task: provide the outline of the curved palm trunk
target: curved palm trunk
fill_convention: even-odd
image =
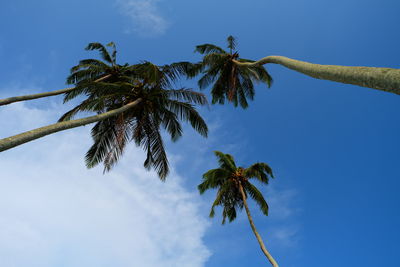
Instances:
[[[268,259],[271,264],[275,267],[279,267],[277,263],[272,256],[268,251],[265,246],[261,237],[258,233],[255,226],[248,207],[245,193],[241,184],[242,183],[239,183],[239,187],[242,197],[247,215],[252,229],[259,243],[260,247],[262,251]]]
[[[57,123],[42,127],[13,136],[5,138],[0,140],[0,152],[7,150],[14,147],[25,143],[45,136],[54,133],[65,130],[82,126],[99,121],[115,116],[128,110],[135,107],[142,99],[140,98],[124,106],[123,107],[100,114],[97,115],[69,121],[65,121]]]
[[[328,80],[338,82],[376,89],[393,93],[400,94],[400,69],[373,67],[356,67],[348,66],[326,65],[315,64],[302,61],[296,60],[281,56],[268,56],[251,63],[247,63],[235,61],[236,64],[249,66],[254,65],[260,65],[272,63],[281,65],[293,70],[318,79]]]
[[[0,99],[0,106],[3,105],[11,104],[12,103],[21,101],[30,100],[46,97],[51,96],[58,95],[72,91],[76,87],[70,87],[72,88],[67,88],[53,91],[35,94],[19,96],[16,96],[3,99]],[[95,82],[99,82],[104,80],[110,77],[112,75],[110,74],[96,80],[95,81]]]

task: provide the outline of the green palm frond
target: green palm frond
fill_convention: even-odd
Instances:
[[[168,100],[166,103],[167,108],[172,112],[176,114],[179,119],[189,122],[193,128],[195,130],[201,135],[205,137],[207,137],[208,133],[208,128],[206,123],[200,115],[196,110],[193,105],[186,102],[182,102],[174,100]]]
[[[116,63],[116,56],[117,52],[116,50],[116,46],[114,42],[111,42],[107,44],[107,46],[112,48],[112,52],[111,57],[113,65]]]
[[[94,42],[96,43],[89,43],[87,47],[84,49],[89,50],[99,50],[100,54],[102,58],[102,59],[111,64],[113,63],[112,57],[110,55],[105,46],[100,43]]]
[[[67,121],[73,119],[77,113],[82,112],[97,112],[104,111],[105,107],[106,97],[100,97],[98,98],[89,98],[83,101],[83,102],[64,114],[59,118],[58,122]]]
[[[148,169],[154,168],[161,180],[164,181],[169,172],[169,165],[167,157],[162,139],[160,133],[158,129],[154,129],[154,125],[151,126],[153,127],[145,128],[147,138],[146,139],[144,147],[145,151],[147,151],[147,157],[144,163],[144,167]]]
[[[126,145],[130,139],[131,135],[131,129],[128,124],[124,119],[123,113],[115,119],[115,124],[114,137],[114,141],[108,152],[105,156],[103,160],[104,166],[104,172],[110,171],[112,167],[116,164],[120,157],[122,156],[125,149]]]
[[[252,178],[252,177],[256,178],[261,182],[267,184],[268,184],[270,176],[272,178],[274,177],[272,171],[272,169],[265,163],[263,163],[259,162],[252,165],[249,168],[245,169],[245,176],[248,178]]]
[[[218,77],[220,73],[220,68],[217,64],[216,66],[210,67],[208,71],[199,79],[198,84],[200,89],[204,89],[208,87],[213,83],[214,83],[217,78],[218,80]],[[220,84],[219,82],[218,84]]]
[[[216,188],[220,186],[229,178],[230,172],[224,169],[218,168],[217,169],[213,169],[203,174],[203,181],[198,187],[200,194],[202,194],[207,190]]]
[[[177,141],[182,135],[183,131],[176,114],[172,112],[167,109],[164,109],[162,119],[161,119],[163,127],[165,128],[170,135],[173,142]]]
[[[93,65],[89,68],[80,69],[71,73],[67,78],[67,84],[77,84],[81,82],[96,81],[94,80],[98,79],[107,74],[106,69],[100,66],[96,65]]]
[[[229,171],[234,172],[237,168],[234,161],[232,156],[228,154],[225,154],[219,151],[214,151],[214,153],[217,157],[220,167],[224,169]]]
[[[190,78],[192,78],[198,75],[202,70],[202,65],[201,63],[181,62],[178,62],[167,65],[165,65],[161,66],[161,69],[164,74],[170,79],[174,82],[179,78],[183,76]]]
[[[268,216],[269,207],[262,194],[254,185],[247,181],[243,183],[243,187],[244,189],[250,196],[259,206],[264,215]]]
[[[227,52],[221,48],[212,44],[202,44],[204,45],[200,45],[196,46],[195,51],[201,54],[205,54],[216,53],[226,54]]]
[[[217,194],[216,198],[213,203],[210,211],[209,217],[213,218],[215,215],[215,207],[216,207],[222,204],[224,194],[223,190],[219,190]]]
[[[95,125],[92,129],[91,132],[93,140],[93,144],[87,152],[85,158],[86,165],[88,168],[92,168],[102,162],[107,155],[110,150],[113,146],[115,142],[116,136],[116,131],[114,127],[115,122],[115,118],[109,118],[111,119],[104,120],[97,123]]]
[[[207,105],[208,103],[206,96],[204,94],[191,90],[193,89],[182,88],[180,89],[171,89],[166,91],[165,93],[166,93],[168,98],[170,97],[179,101],[183,100],[183,101],[200,105]]]

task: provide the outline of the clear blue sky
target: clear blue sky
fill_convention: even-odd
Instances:
[[[221,226],[220,213],[212,220],[207,217],[215,192],[211,192],[200,198],[195,191],[203,172],[217,166],[212,151],[217,150],[233,154],[239,164],[246,166],[257,161],[269,162],[276,175],[269,188],[262,188],[272,213],[269,217],[262,216],[253,208],[255,222],[272,254],[283,267],[356,266],[397,266],[398,260],[400,225],[398,189],[400,185],[399,155],[400,143],[399,96],[371,89],[313,79],[276,65],[268,65],[267,69],[275,80],[271,90],[262,85],[257,87],[256,97],[247,110],[225,106],[212,106],[201,111],[211,128],[209,139],[204,140],[188,129],[181,141],[168,145],[175,176],[179,177],[178,185],[163,184],[151,175],[152,186],[170,193],[160,203],[159,211],[167,208],[163,202],[174,201],[189,202],[194,214],[178,211],[169,215],[172,222],[176,216],[199,216],[195,221],[182,217],[182,224],[170,229],[153,212],[143,211],[141,218],[149,224],[163,224],[166,238],[159,242],[181,242],[172,239],[180,234],[191,242],[190,251],[182,252],[187,258],[185,262],[172,252],[158,253],[157,243],[142,251],[136,244],[152,242],[152,235],[142,236],[137,233],[118,233],[133,239],[120,241],[136,255],[156,255],[167,266],[268,266],[251,231],[244,212],[231,224]],[[158,64],[187,60],[195,61],[201,58],[192,52],[196,44],[211,43],[224,46],[227,35],[237,36],[240,56],[255,59],[270,55],[280,55],[316,63],[361,66],[376,66],[398,68],[400,40],[398,33],[400,3],[394,0],[280,1],[235,1],[117,0],[55,1],[45,0],[29,1],[4,1],[0,10],[0,97],[64,88],[70,68],[81,59],[98,56],[83,49],[89,42],[116,42],[120,64],[148,60]],[[53,177],[50,189],[41,194],[44,203],[52,202],[54,195],[63,204],[69,198],[51,193],[60,169],[44,171],[50,164],[43,162],[57,151],[65,152],[55,164],[63,165],[63,158],[77,157],[69,168],[76,169],[75,186],[80,183],[80,175],[90,173],[103,182],[102,186],[107,189],[107,178],[101,175],[101,167],[94,173],[83,168],[83,155],[90,143],[88,128],[81,130],[62,138],[63,134],[22,146],[0,155],[0,165],[7,175],[0,178],[2,187],[13,181],[7,195],[0,194],[0,211],[0,225],[29,225],[25,227],[10,227],[3,231],[15,244],[0,242],[0,253],[7,261],[1,266],[26,266],[20,257],[31,259],[32,266],[95,266],[138,266],[137,259],[128,259],[129,252],[115,252],[99,263],[95,261],[97,251],[108,252],[105,246],[97,250],[92,247],[114,240],[105,233],[112,224],[92,230],[94,234],[81,241],[74,237],[76,225],[86,213],[73,214],[78,219],[64,225],[54,219],[54,233],[40,230],[48,213],[39,220],[33,215],[27,215],[30,203],[35,202],[35,194],[22,194],[21,187],[28,188],[36,177]],[[0,109],[0,133],[2,137],[50,122],[62,114],[61,97],[42,100]],[[49,246],[36,255],[30,255],[20,245],[34,239],[28,230]],[[115,172],[128,181],[138,179],[139,166],[130,174],[128,160]],[[114,215],[123,217],[142,203],[137,199],[134,205],[126,202],[120,213]],[[20,166],[38,166],[35,173],[25,170],[19,177],[11,167]],[[82,199],[87,191],[99,196],[89,182],[82,194]],[[98,199],[99,214],[108,201]],[[73,237],[58,235],[56,239],[47,237],[65,231]],[[182,85],[196,87],[195,81],[182,81]],[[68,144],[80,144],[74,151],[68,151]],[[155,262],[143,260],[145,266],[158,266]],[[108,196],[110,200],[118,197],[118,189]],[[194,233],[190,230],[200,224],[205,226]],[[85,246],[82,253],[72,248],[79,245]],[[174,190],[179,190],[179,201],[173,198]],[[23,205],[19,197],[32,198]],[[47,152],[54,145],[63,149]],[[39,180],[35,185],[40,192],[41,185]],[[185,243],[177,246],[184,251]],[[189,260],[202,255],[196,262]],[[120,202],[111,202],[118,208]],[[66,184],[68,179],[60,178]],[[42,206],[34,206],[40,211]]]

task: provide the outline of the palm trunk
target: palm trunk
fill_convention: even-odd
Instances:
[[[281,56],[268,56],[252,63],[235,61],[236,64],[248,66],[261,65],[269,63],[279,64],[293,70],[318,79],[328,80],[365,87],[376,89],[393,93],[400,94],[400,69],[373,67],[352,67],[348,66],[326,65],[315,64],[302,61],[296,60]]]
[[[6,138],[0,140],[0,152],[7,150],[14,147],[25,143],[45,136],[54,133],[65,130],[82,126],[99,121],[115,116],[135,107],[142,99],[140,98],[132,102],[117,109],[93,116],[83,118],[69,121],[65,121],[53,124],[39,128]]]
[[[245,209],[248,217],[249,222],[254,233],[259,243],[260,247],[262,251],[268,259],[271,264],[275,267],[279,267],[277,263],[270,253],[268,251],[265,246],[261,237],[258,233],[254,224],[253,220],[251,216],[250,211],[247,204],[246,196],[243,189],[242,185],[239,181],[239,187],[242,197],[244,204]]]
[[[3,99],[0,99],[0,106],[10,104],[16,102],[41,98],[51,96],[58,95],[69,92],[75,89],[75,87],[70,87],[72,88],[67,88],[53,91],[35,94],[19,96],[16,96]],[[95,82],[99,82],[104,80],[110,77],[112,75],[110,74],[107,75],[96,80],[95,81]]]

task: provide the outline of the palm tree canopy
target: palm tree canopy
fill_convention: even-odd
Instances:
[[[105,46],[100,43],[89,43],[85,50],[98,50],[101,58],[101,60],[97,59],[86,59],[82,60],[75,66],[71,68],[71,74],[67,78],[67,84],[75,84],[75,89],[69,92],[64,95],[64,102],[66,102],[81,94],[87,93],[91,89],[87,87],[94,81],[105,77],[107,82],[114,82],[118,81],[122,78],[128,76],[131,71],[131,66],[127,63],[123,65],[117,64],[116,59],[117,52],[115,43],[111,42]],[[107,47],[111,47],[111,51],[108,51]]]
[[[104,47],[95,43],[89,44],[88,48],[99,49],[102,58],[111,65],[101,65],[102,72],[92,65],[86,67],[83,63],[73,69],[68,81],[72,81],[73,74],[78,89],[72,94],[66,95],[66,101],[81,95],[85,95],[85,100],[62,116],[59,121],[71,120],[78,112],[95,112],[99,114],[119,108],[136,100],[141,99],[137,106],[117,116],[97,122],[92,129],[93,144],[86,154],[86,165],[90,168],[102,162],[104,166],[104,171],[109,171],[122,155],[128,142],[133,141],[145,150],[147,155],[143,166],[149,169],[154,168],[163,181],[169,172],[168,161],[160,131],[163,127],[174,141],[178,140],[182,133],[181,121],[188,121],[197,132],[206,137],[208,132],[207,125],[195,108],[195,105],[206,105],[207,101],[204,95],[187,88],[171,89],[175,81],[190,68],[190,63],[182,62],[159,66],[146,62],[130,66],[126,65],[120,66],[115,63],[115,51],[110,55]],[[96,77],[106,74],[114,66],[116,71],[111,78],[101,82],[95,82]],[[80,71],[82,75],[76,75]],[[91,69],[95,70],[92,74]]]
[[[234,62],[255,62],[251,60],[240,58],[239,54],[236,50],[236,41],[233,36],[229,36],[227,40],[229,52],[213,44],[205,44],[196,46],[195,52],[197,52],[204,55],[202,62],[194,67],[195,71],[191,71],[196,74],[202,73],[203,75],[198,82],[200,89],[204,89],[211,85],[212,103],[224,104],[226,100],[233,103],[235,107],[239,105],[243,108],[248,108],[248,99],[253,100],[255,95],[254,82],[261,82],[265,83],[270,87],[272,83],[272,78],[262,65],[256,65],[250,66],[237,64]]]
[[[237,209],[243,209],[244,203],[239,186],[242,185],[246,197],[249,196],[257,203],[264,215],[268,215],[268,205],[263,196],[256,186],[251,183],[250,179],[255,179],[264,184],[268,184],[270,178],[273,178],[272,169],[265,163],[258,162],[247,168],[237,167],[233,157],[229,154],[225,154],[219,151],[215,151],[220,168],[212,169],[203,174],[203,182],[198,185],[198,189],[201,194],[210,189],[218,189],[215,201],[213,202],[209,216],[214,218],[216,206],[222,206],[223,208],[222,216],[223,216],[222,225],[226,222],[227,217],[230,223],[237,217]]]

